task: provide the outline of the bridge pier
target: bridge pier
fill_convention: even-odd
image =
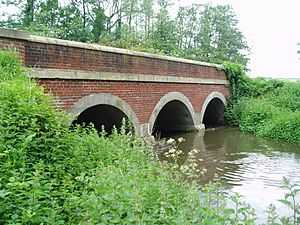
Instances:
[[[145,123],[140,125],[140,129],[139,136],[143,138],[146,138],[153,137],[153,135],[151,131],[149,123]],[[183,132],[191,132],[196,131],[203,132],[205,129],[205,125],[203,124],[197,124],[199,125],[194,125],[189,127],[185,127],[185,129],[180,130]]]

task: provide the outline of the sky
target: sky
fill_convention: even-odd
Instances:
[[[300,78],[300,54],[297,54],[297,50],[300,50],[300,44],[298,47],[297,43],[300,43],[300,0],[221,0],[180,0],[179,4],[183,6],[194,3],[206,3],[210,2],[213,4],[228,4],[232,6],[234,11],[237,15],[239,22],[239,27],[251,49],[250,60],[248,67],[251,71],[249,73],[250,77],[255,77],[259,76],[277,78]]]

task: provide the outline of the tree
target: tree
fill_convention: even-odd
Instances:
[[[140,15],[141,19],[140,22],[140,26],[143,28],[145,36],[148,37],[149,37],[153,25],[154,15],[154,9],[153,11],[154,0],[142,0],[140,3],[140,10],[141,14]]]
[[[6,25],[8,27],[19,27],[23,26],[24,27],[29,26],[31,22],[33,22],[35,17],[36,9],[39,6],[40,2],[39,0],[28,0],[24,1],[20,0],[3,0],[2,2],[1,0],[1,5],[9,7],[15,8],[17,12],[15,13],[3,13],[3,16],[7,18],[6,21],[2,21],[2,24]]]
[[[233,11],[232,7],[228,5],[221,5],[213,6],[209,4],[206,4],[202,13],[202,17],[200,23],[200,30],[195,39],[196,45],[195,58],[208,62],[219,63],[226,61],[234,62],[246,66],[248,61],[246,54],[249,50],[249,48],[242,33],[238,28],[238,22],[236,14]]]
[[[175,21],[177,29],[179,42],[179,49],[181,49],[181,57],[189,58],[193,58],[193,52],[196,46],[195,45],[195,39],[197,35],[200,31],[200,24],[202,9],[202,5],[198,4],[193,4],[193,5],[185,7],[180,7],[176,18]]]
[[[157,1],[158,7],[158,12],[156,16],[156,21],[154,24],[154,26],[150,36],[152,45],[153,45],[153,48],[164,54],[172,55],[176,55],[178,51],[178,45],[177,30],[176,26],[174,22],[170,17],[169,11],[168,8],[173,5],[170,1],[166,0],[159,0]]]

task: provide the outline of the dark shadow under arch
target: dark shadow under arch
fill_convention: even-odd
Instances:
[[[203,123],[205,126],[205,128],[210,128],[218,126],[224,125],[224,112],[225,106],[222,100],[218,98],[213,98],[209,103],[206,108],[203,118]]]
[[[159,138],[164,137],[171,133],[180,132],[184,132],[194,130],[194,124],[193,119],[189,110],[186,105],[182,102],[178,100],[172,100],[163,106],[163,107],[158,114],[158,115],[155,121],[152,131],[152,135]]]
[[[79,124],[83,126],[89,126],[91,123],[99,132],[101,131],[103,126],[107,134],[111,134],[112,130],[114,126],[119,130],[121,128],[122,124],[122,120],[125,119],[126,123],[126,124],[130,123],[128,117],[119,109],[111,105],[104,104],[100,104],[88,108],[86,109],[77,116],[76,120],[72,121],[72,126]],[[132,125],[128,127],[127,126],[127,131],[131,131],[134,132],[133,126]]]
[[[135,113],[128,103],[119,97],[108,93],[98,93],[96,94],[91,94],[82,98],[73,105],[68,112],[71,118],[75,118],[73,122],[71,121],[69,122],[73,124],[82,124],[93,123],[98,130],[101,130],[101,124],[107,127],[106,130],[110,133],[112,125],[115,125],[119,128],[123,117],[129,122],[127,122],[130,126],[132,123],[132,128],[129,129],[136,135],[140,135],[140,124],[138,119]]]

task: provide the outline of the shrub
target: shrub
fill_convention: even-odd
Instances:
[[[252,98],[243,102],[244,106],[243,111],[241,115],[240,127],[242,131],[245,131],[250,133],[257,134],[260,132],[261,127],[264,127],[265,123],[273,119],[274,116],[277,116],[279,109],[270,103],[268,100],[264,99],[256,99]]]
[[[272,120],[264,124],[265,126],[261,128],[260,134],[263,136],[278,139],[283,139],[294,142],[300,142],[300,112],[294,113],[287,110],[287,112],[285,111],[281,111],[281,113],[277,114],[276,117],[273,117]]]
[[[1,176],[0,181],[0,223],[6,222],[17,223],[42,223],[44,215],[48,215],[49,221],[43,221],[50,224],[57,220],[59,215],[49,215],[62,206],[57,207],[62,201],[54,198],[55,188],[59,182],[54,180],[59,177],[63,178],[66,171],[71,169],[68,165],[64,163],[67,158],[71,157],[70,133],[68,128],[67,117],[63,114],[55,111],[51,103],[51,96],[43,94],[43,88],[35,84],[34,81],[29,79],[25,73],[25,69],[20,67],[21,63],[15,53],[9,52],[0,52],[1,58],[0,81],[0,172]],[[35,220],[33,217],[40,218]]]
[[[277,89],[270,93],[267,97],[271,99],[278,107],[280,107],[292,110],[292,111],[296,111],[300,109],[300,83],[298,83],[286,82],[282,87]]]
[[[224,111],[224,115],[226,119],[227,124],[231,125],[232,126],[239,126],[240,124],[242,114],[244,110],[244,101],[247,100],[242,98],[238,100],[237,99],[233,99],[233,97],[232,97],[228,99],[225,112]]]
[[[43,88],[35,84],[34,81],[29,79],[19,70],[18,77],[10,80],[6,79],[0,83],[0,100],[1,104],[0,125],[1,142],[0,151],[8,151],[9,153],[5,159],[12,163],[8,165],[17,168],[22,167],[22,163],[28,165],[40,160],[51,161],[63,160],[69,152],[63,140],[66,136],[68,132],[67,118],[63,113],[55,112],[50,96],[43,93]],[[7,59],[11,60],[11,56]],[[2,163],[6,164],[1,160]]]
[[[246,76],[243,68],[235,64],[225,63],[224,66],[232,91],[225,112],[225,117],[229,125],[239,126],[242,131],[248,132],[257,135],[296,142],[300,142],[299,123],[300,93],[300,83],[295,83],[259,78],[252,79]]]
[[[21,66],[21,62],[18,55],[15,52],[11,51],[0,51],[0,82],[3,82],[7,80],[10,80],[17,76],[20,76],[24,70],[25,69]]]

